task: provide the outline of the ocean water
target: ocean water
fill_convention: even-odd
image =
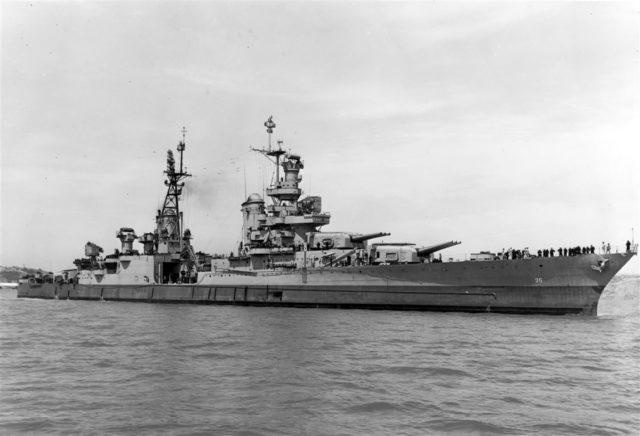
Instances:
[[[16,299],[14,291],[0,291],[0,434],[237,435],[603,435],[640,435],[640,313],[636,307],[591,318],[578,316],[513,316],[509,315],[180,305]]]

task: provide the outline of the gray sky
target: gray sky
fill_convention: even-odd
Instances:
[[[2,197],[1,264],[61,269],[84,254],[84,242],[93,241],[110,252],[119,245],[115,230],[126,225],[141,233],[154,230],[154,216],[164,197],[163,173],[167,148],[175,149],[183,125],[188,128],[185,163],[193,175],[184,194],[185,223],[192,231],[196,250],[227,253],[236,247],[241,235],[240,205],[246,193],[259,192],[268,181],[266,160],[248,149],[267,143],[263,122],[272,114],[277,124],[274,136],[304,158],[303,185],[306,194],[323,196],[323,208],[332,213],[332,223],[323,230],[393,233],[386,241],[406,241],[425,245],[454,239],[464,242],[444,254],[458,258],[474,251],[527,247],[531,249],[610,242],[620,246],[640,229],[640,141],[638,8],[630,3],[519,2],[515,3],[250,2],[232,3],[107,2],[108,3],[2,3]],[[640,274],[637,259],[622,272]]]

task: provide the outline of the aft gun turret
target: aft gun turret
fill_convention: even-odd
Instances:
[[[384,236],[389,236],[390,234],[391,233],[381,232],[377,232],[379,233],[374,233],[362,235],[352,235],[350,240],[354,243],[358,243],[368,241],[368,240]]]

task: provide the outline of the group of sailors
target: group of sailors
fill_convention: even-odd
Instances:
[[[595,254],[595,247],[592,245],[589,246],[577,246],[568,248],[566,247],[562,248],[558,248],[557,253],[558,257],[567,256],[574,256],[588,254]],[[554,257],[556,252],[553,247],[549,249],[544,249],[537,252],[538,257]]]
[[[590,254],[595,254],[596,249],[594,245],[590,245],[586,246],[564,247],[557,248],[557,250],[553,248],[545,249],[539,249],[537,252],[537,257],[545,257],[564,256],[574,256]],[[502,252],[497,254],[495,258],[497,260],[503,260],[528,259],[534,257],[534,256],[530,254],[528,247],[526,247],[522,250],[515,250],[511,248],[507,250],[502,249]],[[603,241],[602,244],[600,254],[611,254],[611,244]],[[625,243],[627,252],[631,251],[631,241]]]
[[[559,256],[575,256],[585,254],[591,254],[595,253],[595,247],[591,245],[582,247],[578,246],[567,248],[567,247],[555,249],[554,248],[544,249],[539,249],[537,252],[537,257],[550,257]],[[511,248],[505,251],[504,249],[496,256],[497,260],[505,260],[528,259],[534,257],[529,250],[527,246],[522,250]]]

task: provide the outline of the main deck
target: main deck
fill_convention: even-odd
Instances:
[[[18,290],[18,296],[24,298],[119,301],[158,303],[223,304],[262,306],[323,307],[342,308],[515,313],[528,314],[573,314],[596,315],[599,298],[606,285],[631,257],[633,253],[605,255],[607,267],[601,270],[597,267],[603,256],[591,255],[562,258],[536,258],[512,261],[460,262],[429,264],[329,268],[254,275],[236,274],[232,271],[213,273],[196,284],[133,285],[124,283],[99,285],[41,283],[23,283]]]

